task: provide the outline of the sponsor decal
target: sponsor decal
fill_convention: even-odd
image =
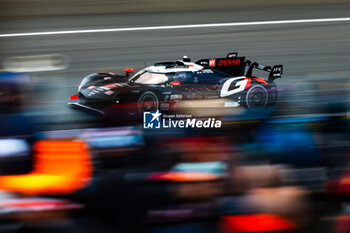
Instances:
[[[92,96],[101,92],[97,90],[92,90],[89,94],[88,92],[88,96]]]
[[[114,94],[114,91],[108,90],[110,91],[103,92],[107,95],[111,95]]]
[[[97,86],[90,86],[86,89],[90,89],[88,90],[95,88]]]
[[[210,59],[209,61],[209,65],[210,67],[214,67],[216,64],[216,59]]]
[[[235,101],[231,102],[225,102],[224,106],[227,107],[238,107],[239,105],[239,103]]]
[[[164,115],[157,110],[156,112],[143,112],[143,128],[146,129],[161,129],[161,128],[165,129],[198,128],[221,128],[223,122],[214,118],[195,118],[190,115],[178,114],[166,115],[165,113]]]
[[[195,72],[198,74],[206,74],[215,73],[210,69],[204,69],[199,71]]]
[[[230,55],[229,53],[227,57],[231,58],[232,57],[237,57],[239,55],[236,53],[230,53]]]
[[[251,84],[251,78],[237,77],[235,78],[231,78],[225,81],[220,92],[220,97],[226,97],[240,92],[244,90],[250,86]]]
[[[241,61],[240,59],[226,59],[224,60],[219,60],[219,66],[235,65],[239,65]]]
[[[164,111],[169,110],[169,108],[170,104],[168,103],[161,103],[160,106],[161,111],[162,110],[166,110]]]
[[[283,70],[282,66],[278,65],[279,66],[274,66],[272,70],[272,74],[275,78],[276,77],[282,76],[282,70]]]
[[[112,83],[114,84],[109,84],[104,86],[105,88],[109,88],[110,89],[115,88],[119,86],[118,84]]]

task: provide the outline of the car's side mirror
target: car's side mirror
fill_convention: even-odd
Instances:
[[[134,72],[135,71],[131,68],[127,68],[124,70],[127,76],[129,76],[129,74]]]

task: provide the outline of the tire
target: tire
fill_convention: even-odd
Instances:
[[[277,104],[276,103],[278,98],[278,94],[277,87],[274,83],[270,84],[269,83],[268,93],[269,97],[268,104],[269,106]]]
[[[245,96],[245,104],[248,109],[254,111],[260,111],[264,109],[267,105],[269,100],[269,96],[268,92],[264,86],[257,84],[258,85],[253,85],[247,92]]]
[[[158,96],[157,98],[156,94],[150,91],[147,91],[140,96],[138,100],[137,109],[138,112],[141,113],[145,111],[155,111],[158,109],[159,103]]]

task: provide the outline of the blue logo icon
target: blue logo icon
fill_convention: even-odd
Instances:
[[[143,128],[146,129],[157,129],[161,128],[161,123],[160,116],[163,114],[161,114],[158,109],[156,112],[144,112],[143,115]]]

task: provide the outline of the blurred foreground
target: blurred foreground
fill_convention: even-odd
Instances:
[[[348,86],[318,82],[315,86],[306,90],[296,85],[281,86],[278,105],[255,113],[239,107],[231,110],[210,109],[210,102],[202,103],[206,108],[193,106],[191,102],[182,104],[184,113],[196,116],[214,117],[223,121],[222,129],[177,129],[143,130],[139,122],[130,122],[128,126],[120,126],[95,117],[94,128],[53,131],[41,131],[40,117],[36,119],[36,124],[31,123],[33,119],[23,112],[22,101],[27,92],[28,77],[22,73],[2,72],[2,87],[0,129],[1,136],[0,143],[1,166],[0,187],[1,191],[0,208],[1,223],[0,231],[20,232],[170,232],[174,231],[203,232],[349,232],[348,198],[350,193],[349,147]]]
[[[350,27],[348,22],[322,24],[276,25],[223,28],[205,28],[114,33],[0,38],[2,53],[0,57],[5,67],[17,64],[27,64],[29,74],[2,70],[0,79],[0,232],[141,232],[160,233],[185,232],[191,233],[216,232],[224,233],[245,232],[350,232],[349,105],[349,93]],[[238,51],[258,61],[285,65],[285,78],[278,80],[279,98],[277,106],[253,113],[241,108],[228,109],[212,108],[213,102],[200,103],[202,107],[196,107],[191,102],[183,104],[182,112],[195,116],[214,117],[223,121],[221,129],[142,130],[141,123],[116,114],[106,119],[72,110],[66,106],[68,96],[74,94],[81,79],[91,72],[121,70],[132,65],[136,70],[146,63],[169,60],[187,55],[196,58],[226,54],[228,50]],[[35,32],[186,24],[338,17],[348,17],[350,6],[346,1],[312,1],[296,1],[292,3],[284,1],[223,1],[223,5],[208,1],[172,2],[165,1],[158,5],[154,1],[132,4],[127,1],[120,5],[85,1],[81,4],[63,1],[43,4],[38,1],[3,1],[0,26],[1,33]]]

